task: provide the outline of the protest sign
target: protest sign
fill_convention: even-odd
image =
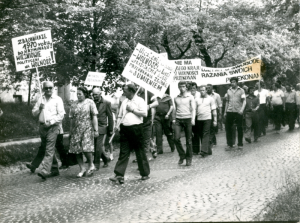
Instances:
[[[86,85],[97,86],[102,86],[104,80],[106,75],[106,73],[94,72],[88,72],[88,75],[87,76],[84,84]]]
[[[122,74],[126,78],[135,83],[154,94],[154,95],[162,97],[162,96],[173,79],[174,73],[176,67],[174,63],[163,57],[155,52],[140,44],[138,44],[132,54]]]
[[[256,80],[260,80],[261,78],[261,57],[260,55],[258,56],[250,59],[242,63],[232,67],[222,68],[218,68],[202,67],[201,70],[201,74],[197,83],[204,85],[208,84],[217,85],[229,84],[232,77],[237,77],[239,81],[239,82],[243,82]]]
[[[12,42],[15,62],[16,68],[17,71],[21,71],[39,67],[55,64],[55,57],[53,48],[53,44],[51,34],[51,30],[45,30],[47,31],[40,32],[19,37],[12,38]]]
[[[171,61],[176,64],[176,68],[174,77],[173,81],[170,85],[170,96],[174,98],[179,95],[180,92],[178,88],[178,83],[181,81],[192,82],[196,82],[198,85],[197,81],[199,81],[199,78],[201,74],[201,59],[185,59],[183,60],[177,60]]]

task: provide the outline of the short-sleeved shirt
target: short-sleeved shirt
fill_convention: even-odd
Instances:
[[[284,93],[286,100],[285,102],[288,103],[296,103],[296,93],[297,92],[293,91],[290,92],[287,91],[285,92]]]
[[[156,115],[161,115],[165,116],[168,112],[169,111],[171,106],[173,106],[173,102],[171,97],[168,95],[164,95],[161,99],[159,98],[157,99],[159,104],[158,105],[156,108]]]
[[[270,92],[271,102],[272,105],[282,105],[283,103],[282,99],[284,96],[284,92],[282,90],[278,89],[277,91],[272,91]]]
[[[296,104],[299,105],[300,105],[300,91],[296,91]]]
[[[227,98],[226,100],[228,104],[227,112],[238,112],[241,110],[243,103],[243,102],[245,99],[246,98],[244,90],[242,88],[238,87],[234,90],[232,87],[228,89],[227,94]]]
[[[174,100],[176,108],[176,114],[175,112],[176,118],[181,119],[192,118],[192,111],[194,104],[195,106],[195,101],[193,96],[191,94],[187,94],[184,96],[180,94]]]
[[[215,92],[212,92],[211,95],[208,96],[210,96],[214,99],[216,107],[217,108],[218,108],[222,107],[222,103],[221,98],[219,94]]]
[[[250,95],[249,94],[246,98],[246,103],[245,112],[252,112],[252,109],[256,108],[260,103],[258,97]]]
[[[207,95],[205,97],[201,97],[196,99],[195,102],[196,104],[197,120],[209,120],[212,118],[211,115],[212,110],[215,110],[216,108],[215,101],[211,96]]]
[[[152,93],[148,91],[147,92],[147,105],[149,105],[155,100],[157,99],[154,97],[152,96],[154,96],[153,93]],[[143,123],[147,123],[151,122],[152,113],[151,109],[148,109],[147,113],[147,117],[144,117],[143,119]],[[145,98],[146,94],[145,96],[145,91],[142,93],[137,95],[146,101]]]
[[[258,97],[260,102],[260,104],[266,104],[266,100],[269,95],[269,91],[265,89],[261,89],[260,93],[258,90],[256,90],[254,91],[254,95]]]
[[[131,104],[134,108],[144,112],[147,113],[147,106],[144,99],[136,95],[130,100],[127,98],[123,101],[121,106],[120,111],[118,115],[118,118],[122,118],[124,114],[125,116],[122,122],[122,124],[125,126],[129,126],[133,125],[142,124],[143,122],[143,118],[142,116],[138,116],[135,114],[126,110],[127,104]]]

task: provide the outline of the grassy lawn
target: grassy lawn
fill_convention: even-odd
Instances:
[[[28,106],[27,103],[0,103],[0,107],[4,113],[0,118],[0,140],[19,138],[28,137],[34,137],[39,136],[39,127],[38,118],[33,116],[31,111],[33,107],[33,105]],[[65,132],[69,132],[69,120],[68,115],[69,109],[69,105],[65,104],[66,115],[63,121],[63,127]]]
[[[257,218],[256,220],[261,221],[299,221],[300,223],[300,180],[298,176],[289,176],[284,179],[284,185],[280,189],[281,191],[278,196],[265,207]]]

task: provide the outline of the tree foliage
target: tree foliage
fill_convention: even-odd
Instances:
[[[167,52],[169,59],[199,58],[203,60],[203,65],[210,67],[225,67],[232,66],[254,56],[261,54],[264,62],[264,78],[268,80],[276,76],[288,77],[287,80],[298,80],[294,78],[299,70],[299,4],[294,0],[264,0],[259,4],[255,1],[239,1],[233,0],[220,3],[217,1],[169,0],[43,0],[3,0],[0,4],[0,34],[1,60],[10,61],[10,73],[12,81],[17,81],[27,78],[22,72],[15,72],[12,48],[11,38],[48,29],[52,29],[57,64],[51,66],[39,68],[44,79],[50,79],[62,84],[72,81],[77,84],[84,79],[89,71],[107,72],[107,78],[103,89],[108,92],[117,87],[120,76],[136,44],[140,43],[159,53]]]

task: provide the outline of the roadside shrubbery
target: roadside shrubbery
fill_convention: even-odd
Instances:
[[[28,137],[39,137],[39,125],[37,117],[33,117],[32,112],[33,105],[28,105],[24,103],[1,103],[0,106],[4,114],[0,118],[0,140]],[[64,131],[69,132],[69,121],[68,114],[69,110],[69,106],[66,102],[65,107],[66,113],[65,117],[63,121],[63,125]]]
[[[278,196],[272,201],[263,209],[259,216],[257,216],[256,220],[261,221],[300,221],[300,181],[299,176],[293,176],[287,175],[283,180],[283,184],[280,188],[280,192]]]

